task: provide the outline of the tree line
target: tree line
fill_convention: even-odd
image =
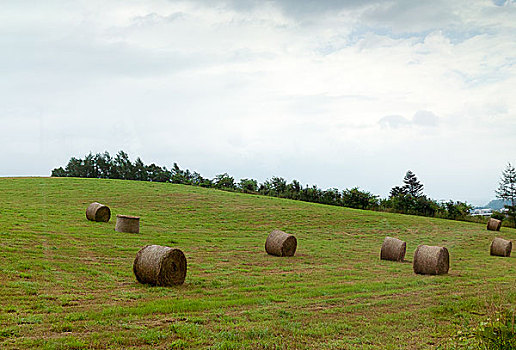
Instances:
[[[118,179],[143,181],[162,182],[198,186],[245,193],[257,194],[303,201],[361,209],[384,211],[462,220],[467,218],[472,207],[466,203],[457,201],[439,202],[430,198],[423,194],[423,185],[409,169],[403,180],[403,185],[393,187],[388,198],[383,199],[378,196],[357,187],[341,190],[334,188],[324,190],[314,185],[303,186],[299,181],[293,180],[289,183],[284,178],[275,176],[261,183],[254,179],[244,178],[237,181],[227,173],[217,175],[212,179],[201,176],[198,172],[182,169],[175,162],[170,169],[154,164],[147,165],[138,157],[133,163],[125,151],[120,151],[113,157],[107,152],[94,154],[90,153],[84,159],[72,157],[66,166],[53,169],[51,176],[56,177],[72,177]]]

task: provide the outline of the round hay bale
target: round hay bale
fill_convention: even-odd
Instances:
[[[115,231],[119,232],[132,233],[139,233],[139,219],[141,218],[134,216],[130,216],[117,214],[117,218],[115,227]]]
[[[490,218],[487,224],[487,230],[498,231],[499,231],[501,227],[502,221],[497,219],[491,218]]]
[[[160,286],[167,286],[183,284],[187,273],[187,262],[184,253],[179,249],[156,245],[147,245],[137,252],[133,265],[133,271],[138,281],[143,284],[148,284]]]
[[[437,275],[444,274],[448,273],[449,267],[449,253],[447,248],[436,246],[419,245],[416,250],[414,254],[413,269],[416,274],[424,274]]]
[[[110,208],[105,205],[101,204],[97,202],[94,202],[90,204],[86,210],[86,215],[87,219],[91,221],[102,222],[108,222],[110,219],[111,213]]]
[[[265,247],[266,252],[271,255],[280,256],[294,256],[297,246],[297,239],[292,235],[279,230],[273,230],[268,236],[266,240]]]
[[[492,242],[490,248],[490,255],[495,256],[510,257],[511,252],[512,248],[512,243],[511,241],[496,237]]]
[[[403,241],[396,238],[390,237],[385,237],[384,241],[381,248],[381,260],[403,261],[406,251],[406,242]]]

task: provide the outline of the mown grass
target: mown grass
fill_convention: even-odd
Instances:
[[[516,303],[516,258],[489,257],[489,243],[496,234],[515,241],[516,230],[505,228],[499,233],[488,232],[483,225],[413,216],[365,211],[171,184],[110,180],[55,178],[2,178],[0,182],[1,203],[0,212],[0,348],[85,349],[95,348],[234,349],[422,349],[444,346],[449,338],[465,325],[478,323],[486,317],[486,304],[512,309]],[[132,274],[132,262],[137,251],[146,244],[158,244],[182,248],[188,260],[188,274],[184,285],[170,288],[139,285]],[[443,276],[419,276],[412,273],[412,255],[417,244],[446,245],[451,255],[450,273]],[[298,237],[298,249],[294,258],[269,257],[264,251],[265,237],[275,227],[294,234]],[[408,241],[407,263],[379,261],[379,250],[386,234]],[[110,205],[113,219],[108,223],[96,223],[85,220],[85,209],[93,200]],[[126,234],[113,231],[116,213],[141,216],[140,234]]]

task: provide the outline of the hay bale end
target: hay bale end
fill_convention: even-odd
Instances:
[[[139,233],[139,222],[140,218],[135,216],[132,216],[117,214],[117,218],[115,227],[115,231],[119,232],[128,233]]]
[[[502,221],[497,219],[491,218],[488,221],[487,226],[487,230],[496,231],[500,231],[501,225],[502,225]]]
[[[268,236],[266,240],[265,247],[266,252],[271,255],[280,256],[294,256],[297,246],[297,239],[292,235],[284,232],[280,230],[273,230]]]
[[[416,274],[422,274],[437,275],[444,274],[448,273],[449,267],[449,253],[447,249],[448,248],[436,246],[419,245],[416,249],[414,256],[413,265],[413,269]]]
[[[165,286],[180,285],[184,283],[187,271],[187,262],[184,254],[180,249],[157,245],[147,245],[137,252],[133,265],[133,271],[138,282],[145,284],[149,284],[159,286]]]
[[[102,204],[97,202],[93,202],[87,207],[86,212],[86,218],[91,221],[102,222],[107,222],[110,220],[111,214],[110,208],[105,205]]]
[[[396,238],[390,237],[385,237],[384,241],[381,248],[381,257],[380,255],[381,260],[403,261],[406,251],[406,242],[403,241]]]
[[[502,238],[496,237],[492,242],[490,248],[490,255],[495,256],[510,257],[511,252],[512,248],[512,243],[510,240],[506,240]]]

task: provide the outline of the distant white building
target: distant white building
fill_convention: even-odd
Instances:
[[[473,209],[470,211],[470,215],[473,216],[483,216],[487,217],[492,215],[493,214],[493,210],[490,208],[486,208],[484,209]],[[498,212],[503,213],[507,215],[508,211],[508,209],[507,208],[503,208],[499,210],[498,211]]]
[[[470,215],[475,216],[491,216],[493,212],[492,209],[488,208],[486,209],[473,209],[470,211]]]

